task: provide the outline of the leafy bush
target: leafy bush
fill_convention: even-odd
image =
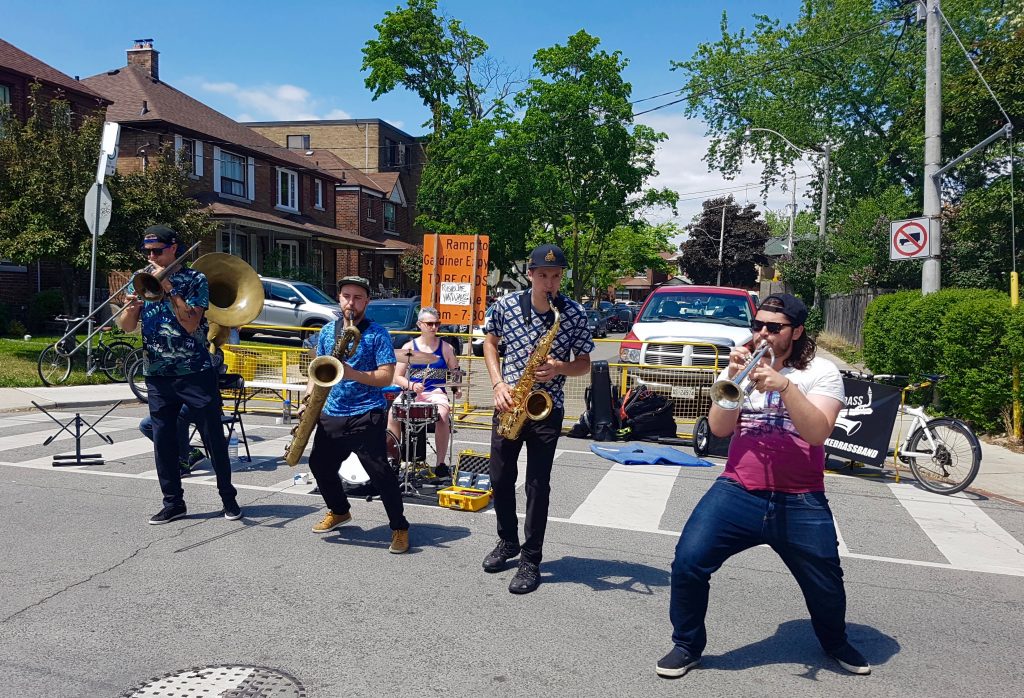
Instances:
[[[816,337],[820,334],[824,327],[824,316],[820,307],[814,307],[809,310],[807,319],[805,323],[805,330],[811,337]]]
[[[17,338],[23,338],[27,333],[27,328],[21,321],[14,319],[9,324],[7,330],[10,335]]]
[[[35,294],[29,302],[28,317],[28,324],[31,331],[35,333],[41,332],[47,322],[51,322],[54,317],[63,313],[63,301],[61,292],[57,289],[50,289]]]

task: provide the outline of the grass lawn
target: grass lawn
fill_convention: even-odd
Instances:
[[[37,370],[37,363],[40,352],[48,345],[56,341],[60,336],[43,336],[26,341],[22,339],[0,338],[0,387],[37,387],[43,385]],[[84,368],[85,358],[83,349],[73,355],[72,371],[64,385],[100,384],[113,382],[99,370],[91,376],[87,378]]]

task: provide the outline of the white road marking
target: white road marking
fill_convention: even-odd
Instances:
[[[645,531],[657,530],[672,490],[674,482],[680,470],[680,466],[662,465],[625,465],[615,463],[568,520],[575,523],[604,525],[614,528]]]

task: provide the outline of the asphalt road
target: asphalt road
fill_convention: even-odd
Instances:
[[[48,459],[74,444],[65,437],[45,448],[38,445],[54,430],[41,414],[0,415],[0,589],[0,697],[119,696],[142,681],[190,667],[224,663],[275,667],[301,680],[308,696],[633,696],[716,695],[860,696],[1017,695],[1020,689],[1020,655],[1024,624],[1024,507],[973,497],[916,500],[919,489],[866,476],[830,476],[826,482],[842,538],[851,637],[876,668],[870,677],[847,676],[818,649],[796,584],[772,551],[760,547],[733,558],[713,579],[704,667],[676,681],[657,678],[653,663],[670,648],[668,571],[676,538],[691,509],[722,467],[618,466],[589,452],[589,442],[563,439],[553,478],[553,495],[541,589],[524,597],[506,592],[512,570],[488,576],[479,565],[496,540],[492,512],[460,512],[409,502],[412,548],[408,555],[389,555],[386,519],[379,502],[354,501],[354,524],[328,536],[309,531],[322,514],[322,500],[290,482],[293,471],[274,459],[287,439],[286,429],[266,418],[246,417],[256,462],[235,465],[244,519],[226,522],[208,472],[185,481],[189,518],[160,527],[145,524],[160,502],[149,444],[134,430],[142,410],[120,408],[100,426],[115,445],[86,440],[109,459],[105,466],[54,469]],[[486,449],[486,432],[461,430],[458,448]]]

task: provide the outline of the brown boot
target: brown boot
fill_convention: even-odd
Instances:
[[[409,548],[409,533],[407,529],[405,530],[394,530],[392,533],[392,541],[388,551],[393,554],[401,554],[407,552]]]

